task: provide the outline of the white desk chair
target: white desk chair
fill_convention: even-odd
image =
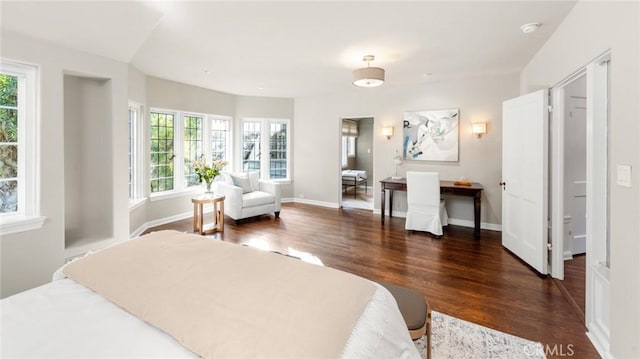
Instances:
[[[405,229],[429,232],[440,237],[443,233],[442,227],[448,224],[448,215],[444,205],[444,201],[440,197],[440,185],[439,174],[434,172],[407,172],[407,199],[408,207],[406,215],[406,220]]]

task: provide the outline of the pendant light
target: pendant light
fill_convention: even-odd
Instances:
[[[379,86],[383,84],[385,79],[385,70],[381,68],[375,67],[370,67],[370,62],[375,59],[375,55],[366,55],[363,57],[363,61],[367,62],[367,67],[358,69],[353,72],[353,85],[360,87],[374,87]]]

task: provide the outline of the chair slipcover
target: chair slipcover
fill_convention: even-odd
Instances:
[[[216,191],[221,194],[225,195],[225,214],[235,220],[271,213],[278,217],[281,209],[281,194],[280,184],[276,182],[259,180],[257,172],[243,173],[224,174],[223,181],[217,182],[217,187]],[[244,179],[248,179],[247,188],[240,187],[234,183],[233,177]]]
[[[440,197],[440,185],[439,174],[434,172],[410,172],[407,172],[407,202],[408,206],[407,211],[405,228],[408,230],[426,231],[438,236],[443,234],[442,226],[448,224],[448,216],[444,206],[444,202]]]

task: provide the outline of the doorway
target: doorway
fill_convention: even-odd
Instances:
[[[371,116],[361,118],[342,118],[342,125],[341,150],[341,203],[343,208],[356,208],[369,210],[373,210],[374,205],[373,182],[373,128],[374,120]]]
[[[564,279],[561,284],[565,287],[568,298],[581,319],[585,320],[586,266],[586,229],[587,173],[586,169],[587,165],[586,145],[587,139],[586,105],[587,99],[586,74],[582,74],[563,87],[563,123],[564,127],[563,136],[563,159],[564,165],[559,176],[563,178],[563,232]]]
[[[611,54],[607,52],[552,88],[552,93],[551,158],[551,276],[558,279],[561,287],[566,289],[569,302],[576,298],[574,307],[583,317],[588,330],[587,335],[600,353],[607,353],[609,346],[609,310],[610,306],[609,255],[609,148],[608,131],[610,118],[609,109]],[[581,115],[583,103],[586,112],[583,127]],[[568,293],[570,283],[577,286],[571,290],[576,294]],[[577,303],[584,292],[584,304]],[[581,94],[584,90],[584,100]]]

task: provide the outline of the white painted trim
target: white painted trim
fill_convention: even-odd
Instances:
[[[334,208],[340,208],[339,204],[337,203],[332,202],[328,202],[312,200],[307,199],[295,198],[293,203],[300,203],[314,205],[323,207]]]
[[[179,190],[159,192],[152,193],[149,198],[150,202],[153,202],[173,198],[187,196],[193,196],[197,194],[202,193],[203,189],[199,186],[194,186],[194,188],[188,188],[183,190]]]
[[[610,296],[610,274],[609,269],[601,265],[591,265],[587,264],[587,296],[592,296],[592,298],[586,297],[587,303],[601,303],[600,308],[595,308],[592,304],[591,308],[587,307],[590,312],[589,317],[587,320],[588,337],[600,355],[604,358],[611,357],[609,350],[609,338],[610,336],[608,320],[610,320],[609,316]],[[601,290],[595,289],[599,283]]]
[[[552,99],[552,112],[550,118],[550,137],[549,141],[551,146],[550,163],[551,183],[550,194],[551,200],[549,212],[551,229],[550,230],[552,249],[550,256],[550,271],[552,277],[562,280],[564,279],[564,265],[565,255],[564,245],[565,229],[564,203],[562,194],[564,190],[564,101],[565,91],[564,87],[579,77],[584,71],[582,70],[572,75],[566,80],[551,89]]]
[[[129,201],[129,208],[128,206],[129,212],[131,212],[135,210],[145,204],[147,200],[147,198],[141,198],[137,199],[134,199]]]
[[[28,231],[35,230],[42,228],[47,217],[41,216],[30,216],[16,215],[14,216],[8,216],[2,217],[2,221],[0,223],[0,235],[5,235]]]
[[[563,254],[563,258],[565,262],[567,260],[572,260],[573,258],[572,251],[570,250],[564,250]]]
[[[180,220],[181,220],[194,216],[192,211],[182,213],[167,217],[146,222],[139,227],[134,231],[130,233],[130,238],[134,238],[137,237],[147,229],[153,227]],[[203,213],[208,213],[213,212],[211,208],[207,209],[205,205]]]
[[[610,313],[610,292],[609,269],[605,266],[607,261],[608,211],[608,194],[608,150],[607,145],[608,117],[607,70],[602,64],[602,60],[611,59],[608,51],[586,67],[587,73],[587,184],[586,192],[587,196],[587,208],[586,247],[587,251],[585,300],[586,308],[585,313],[586,325],[593,343],[596,348],[603,357],[609,355],[610,335],[609,329]]]
[[[476,227],[475,226],[474,222],[471,220],[458,219],[449,217],[448,219],[448,223],[454,225],[472,228]],[[502,231],[502,226],[499,224],[483,222],[481,222],[481,229],[496,231]]]
[[[294,203],[295,201],[295,199],[293,198],[281,198],[281,203]]]
[[[448,219],[448,223],[453,225],[471,228],[476,227],[473,220],[460,219],[449,217]],[[490,223],[486,222],[481,222],[481,229],[496,231],[502,231],[502,227],[501,224]],[[393,217],[406,218],[406,212],[394,211],[393,213]],[[381,214],[379,207],[373,210],[373,214]]]

